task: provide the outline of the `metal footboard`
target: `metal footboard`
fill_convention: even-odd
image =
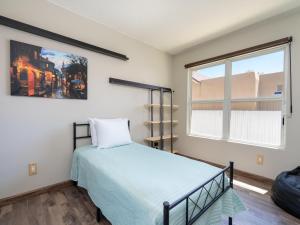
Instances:
[[[234,163],[230,161],[230,165],[221,171],[216,175],[207,181],[177,200],[171,204],[167,201],[163,203],[163,225],[170,225],[170,211],[181,203],[185,202],[185,225],[191,225],[208,210],[210,206],[211,206],[227,191],[231,188],[233,188],[233,175]],[[214,194],[212,188],[214,185],[217,186],[217,190]],[[232,219],[230,216],[227,224],[232,225]],[[229,181],[225,182],[227,178],[226,173],[229,173]],[[205,196],[204,200],[201,203],[200,198]],[[192,195],[197,197],[194,199],[191,197]]]

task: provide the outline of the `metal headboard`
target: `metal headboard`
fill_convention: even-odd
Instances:
[[[76,149],[77,145],[77,140],[80,139],[87,139],[91,138],[90,127],[89,123],[78,123],[74,122],[73,125],[73,152]],[[77,127],[86,127],[86,135],[82,136],[77,136]],[[130,120],[128,120],[128,128],[130,131]]]

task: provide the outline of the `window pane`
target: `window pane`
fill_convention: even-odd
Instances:
[[[231,104],[231,108],[230,131],[230,139],[249,143],[269,145],[276,146],[281,146],[281,132],[282,112],[281,114],[282,102],[280,101],[273,101],[271,102],[235,102]]]
[[[192,104],[191,126],[191,134],[197,135],[217,138],[221,138],[222,136],[223,122],[223,103],[212,103],[208,104]]]
[[[197,70],[192,72],[192,100],[209,100],[224,99],[224,84],[225,66],[224,64],[220,64],[222,65],[213,66]]]
[[[241,98],[247,98],[268,97],[281,96],[284,89],[284,51],[278,51],[278,52],[266,54],[237,61],[232,63],[232,99]]]

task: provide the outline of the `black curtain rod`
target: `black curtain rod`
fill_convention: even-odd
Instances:
[[[116,58],[122,60],[127,61],[129,58],[125,55],[106,49],[93,45],[84,42],[68,37],[49,31],[24,23],[15,20],[2,16],[0,16],[0,25],[2,25],[29,33],[43,37],[60,42],[74,46],[105,55]]]
[[[293,39],[292,37],[288,37],[266,43],[243,49],[236,51],[228,53],[210,58],[194,62],[190,63],[189,63],[184,66],[186,69],[189,68],[206,64],[234,57],[242,55],[247,54],[258,51],[278,46],[285,44],[291,43]]]
[[[164,92],[171,92],[172,90],[173,89],[159,86],[152,85],[141,83],[125,80],[114,78],[109,78],[109,83],[113,84],[117,84],[120,85],[129,86],[133,87],[146,89],[153,90],[159,90],[163,89]]]

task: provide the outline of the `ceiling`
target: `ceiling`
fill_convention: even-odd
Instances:
[[[300,6],[300,0],[196,0],[83,0],[48,0],[48,1],[83,17],[87,18],[156,48],[171,54],[176,54],[194,45],[213,39],[241,28],[287,11]]]

